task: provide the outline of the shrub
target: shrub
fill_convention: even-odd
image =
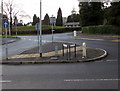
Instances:
[[[98,26],[94,26],[82,27],[82,29],[83,33],[87,33],[98,34],[115,34],[120,35],[120,27],[109,25],[107,25],[103,26],[105,25],[102,25]]]

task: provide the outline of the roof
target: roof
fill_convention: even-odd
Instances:
[[[67,22],[69,23],[65,23],[64,26],[76,25],[79,25],[79,22]]]

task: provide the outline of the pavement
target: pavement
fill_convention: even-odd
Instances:
[[[21,54],[12,56],[7,59],[3,59],[1,63],[4,64],[12,64],[16,65],[23,64],[35,64],[52,63],[68,63],[83,62],[87,62],[94,61],[98,60],[107,56],[107,52],[105,50],[97,48],[94,48],[86,47],[87,53],[87,55],[84,59],[83,56],[83,47],[81,45],[77,45],[76,48],[76,53],[75,51],[75,47],[73,47],[74,44],[69,43],[57,42],[50,43],[52,42],[50,42],[45,44],[42,47],[43,50],[42,51],[43,55],[42,53],[42,59],[40,56],[39,52],[39,48],[37,47],[31,49],[23,52]],[[65,45],[71,46],[69,45],[73,46],[70,48],[66,48],[65,46],[64,51],[64,56],[63,53],[63,49],[62,45],[64,44]]]
[[[102,35],[96,34],[89,34],[77,33],[77,36],[71,38],[76,39],[87,40],[91,40],[104,41],[109,41],[116,42],[120,42],[120,36],[118,35],[108,35],[102,34],[104,35],[100,34]]]
[[[21,38],[0,38],[0,45],[3,45],[7,43],[12,43],[17,41]]]

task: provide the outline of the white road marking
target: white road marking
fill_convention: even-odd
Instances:
[[[31,41],[33,39],[28,39]]]
[[[63,80],[66,82],[74,82],[87,81],[119,81],[120,79],[116,78],[118,79],[67,79]]]
[[[99,60],[94,62],[115,62],[119,60],[115,59],[113,60]]]
[[[105,60],[108,62],[115,61],[119,61],[117,60]]]
[[[13,81],[10,80],[4,80],[0,81],[0,83],[9,83]]]

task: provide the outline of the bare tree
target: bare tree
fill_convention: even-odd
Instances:
[[[3,12],[6,16],[7,14],[7,16],[9,20],[9,35],[11,35],[12,27],[14,20],[13,18],[17,16],[20,16],[21,18],[26,17],[30,17],[28,15],[24,15],[26,14],[22,12],[24,11],[20,10],[17,6],[16,8],[17,5],[13,3],[13,0],[8,0],[8,2],[3,2]]]

